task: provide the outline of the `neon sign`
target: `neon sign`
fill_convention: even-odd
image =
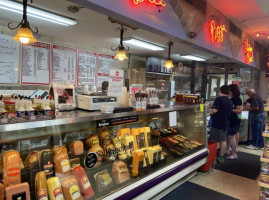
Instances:
[[[225,30],[225,25],[222,25],[216,26],[216,24],[214,20],[213,19],[210,23],[210,32],[212,40],[212,42],[222,43],[224,39],[224,32],[227,32],[226,28]]]
[[[164,7],[167,5],[163,3],[163,0],[148,0],[149,2],[158,6],[162,6]],[[134,0],[132,1],[136,4],[138,4],[142,2],[147,1],[145,0]]]
[[[248,40],[247,38],[244,42],[244,50],[246,63],[248,63],[248,64],[253,62],[253,47],[251,47],[248,41]]]

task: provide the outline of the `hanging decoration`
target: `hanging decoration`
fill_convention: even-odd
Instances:
[[[118,47],[116,48],[111,47],[111,50],[114,51],[118,50],[118,51],[115,57],[114,58],[119,60],[122,61],[126,59],[128,59],[128,57],[126,55],[126,51],[129,51],[129,47],[125,48],[123,45],[123,35],[125,31],[126,33],[127,29],[128,28],[124,28],[122,24],[121,27],[122,28],[118,28],[115,30],[120,30],[120,43]]]
[[[165,68],[169,69],[174,67],[173,61],[172,60],[170,56],[171,51],[171,47],[173,44],[174,43],[170,40],[168,43],[169,50],[168,51],[168,56],[164,65]]]
[[[27,19],[27,1],[29,0],[23,0],[23,18],[21,22],[15,27],[14,28],[10,27],[11,22],[9,23],[8,24],[8,28],[12,30],[14,30],[20,27],[17,33],[17,35],[12,39],[19,41],[24,44],[33,43],[38,41],[34,38],[33,33],[36,34],[38,33],[38,30],[35,26],[36,31],[33,31],[31,28]],[[31,4],[32,2],[32,0],[31,0]]]
[[[249,43],[248,39],[247,39],[245,40],[244,41],[244,50],[246,64],[247,63],[249,64],[253,62],[253,48]]]
[[[226,27],[225,29],[225,25],[218,25],[218,27],[213,19],[210,23],[210,33],[212,40],[213,43],[216,42],[219,44],[223,42],[224,40],[224,33],[227,32]]]
[[[165,7],[167,5],[163,3],[163,0],[133,0],[134,3],[137,4],[147,1],[158,6],[161,6]]]

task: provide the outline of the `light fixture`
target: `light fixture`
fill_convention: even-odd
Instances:
[[[261,35],[258,33],[256,33],[256,37],[259,37]]]
[[[60,16],[40,9],[28,6],[27,7],[27,16],[28,16],[40,19],[58,24],[66,26],[74,25],[78,23],[75,20],[65,17]],[[23,14],[23,5],[19,3],[13,1],[5,0],[0,0],[0,9],[3,9],[21,14]]]
[[[131,44],[144,48],[155,51],[159,51],[164,50],[164,48],[160,46],[138,39],[134,38],[135,37],[131,37],[129,38],[125,38],[124,41],[126,43]]]
[[[171,49],[172,44],[173,46],[173,42],[170,40],[168,43],[169,50],[168,51],[168,56],[164,65],[165,68],[169,69],[174,67],[173,62],[170,57]]]
[[[128,46],[126,50],[125,47],[123,45],[123,35],[125,31],[126,33],[127,29],[128,28],[124,28],[122,24],[121,27],[122,28],[118,28],[115,30],[120,30],[120,43],[118,47],[116,48],[111,47],[111,50],[114,51],[118,50],[118,51],[115,57],[114,58],[119,60],[122,61],[129,58],[126,56],[126,52],[124,51],[129,51],[129,47]]]
[[[204,61],[207,59],[199,57],[198,56],[190,55],[180,55],[180,57],[191,60],[198,61]]]
[[[25,44],[30,43],[37,42],[37,40],[33,37],[33,33],[36,34],[38,33],[38,30],[35,26],[36,31],[34,32],[31,28],[27,19],[27,0],[23,0],[23,18],[22,20],[16,27],[12,28],[10,26],[11,22],[9,23],[8,24],[9,29],[14,30],[20,27],[18,31],[16,36],[13,39]],[[31,1],[32,3],[32,0]]]

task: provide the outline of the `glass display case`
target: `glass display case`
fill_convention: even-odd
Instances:
[[[62,112],[53,120],[29,122],[16,124],[0,125],[1,172],[0,195],[5,191],[6,197],[10,199],[14,197],[24,199],[42,199],[48,196],[51,199],[129,199],[134,198],[147,199],[160,192],[198,168],[205,163],[208,153],[205,126],[206,122],[205,113],[200,111],[199,106],[195,105],[168,105],[163,108],[141,111],[134,111],[122,113],[106,114],[77,110],[69,112]]]

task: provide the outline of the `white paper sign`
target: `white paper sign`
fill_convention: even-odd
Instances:
[[[77,84],[78,86],[86,84],[87,85],[94,85],[95,83],[96,69],[97,57],[96,53],[90,52],[91,51],[81,50],[79,48],[78,53],[78,69],[77,80]]]
[[[68,82],[74,84],[75,84],[76,74],[76,49],[72,48],[59,46],[57,45],[53,45],[52,48],[52,54],[53,58],[52,59],[53,75],[52,77],[54,82]]]
[[[21,79],[22,77],[21,83],[24,84],[35,84],[48,85],[50,82],[50,44],[39,42],[38,42],[31,44],[22,46],[22,62]]]
[[[18,83],[19,63],[20,44],[17,40],[16,42],[12,37],[6,35],[0,34],[0,82],[3,83]]]
[[[110,72],[109,79],[108,96],[120,96],[122,95],[123,79],[123,71],[121,70],[115,70],[111,69]]]
[[[170,127],[177,126],[177,112],[175,111],[171,112],[169,112],[169,125]]]
[[[100,86],[102,85],[102,82],[107,81],[109,81],[109,70],[114,68],[114,56],[102,54],[99,54],[98,57],[98,70],[97,85]]]
[[[175,94],[175,81],[171,81],[171,90],[170,97],[173,97]]]

